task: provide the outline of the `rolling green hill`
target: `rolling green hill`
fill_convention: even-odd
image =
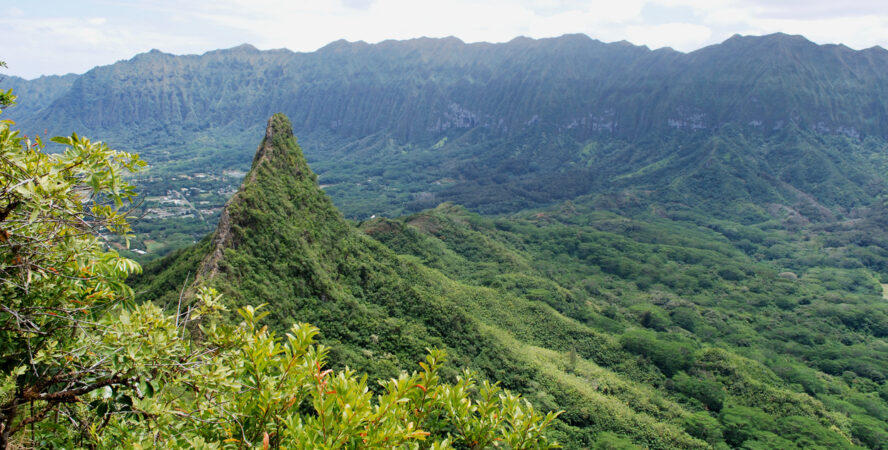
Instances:
[[[242,186],[228,203],[215,233],[200,243],[149,266],[135,285],[140,295],[170,306],[193,280],[219,288],[233,304],[269,303],[274,325],[282,330],[295,321],[308,321],[322,328],[322,341],[333,347],[332,364],[369,372],[372,377],[389,377],[420,359],[427,346],[446,347],[457,365],[470,367],[524,395],[544,410],[565,410],[553,435],[570,448],[624,444],[648,448],[769,447],[832,448],[879,447],[888,418],[885,351],[888,332],[888,305],[869,269],[842,269],[823,265],[790,275],[778,271],[777,261],[758,261],[737,246],[728,233],[684,219],[632,218],[603,210],[585,201],[499,219],[482,217],[450,204],[399,219],[373,219],[356,228],[343,219],[310,171],[285,116],[274,115]],[[736,234],[759,232],[798,251],[804,246],[776,231],[737,224]]]

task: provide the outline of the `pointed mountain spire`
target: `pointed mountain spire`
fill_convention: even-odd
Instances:
[[[304,210],[309,203],[315,207],[310,213],[323,213],[323,216],[344,222],[335,207],[317,185],[317,178],[308,165],[294,135],[291,122],[284,114],[276,113],[269,119],[264,137],[255,154],[251,168],[238,192],[226,203],[213,239],[210,253],[203,260],[198,271],[198,279],[210,279],[218,274],[225,249],[237,247],[244,240],[240,238],[259,223],[253,216],[260,212],[266,217],[271,214],[270,222],[278,221],[283,224],[290,221],[292,215]]]

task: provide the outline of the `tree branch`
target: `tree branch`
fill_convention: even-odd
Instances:
[[[25,400],[39,400],[60,403],[74,403],[79,401],[79,396],[103,387],[123,383],[127,380],[117,375],[111,377],[79,388],[69,389],[51,393],[45,393],[37,392],[33,389],[28,389],[23,392],[22,397]]]

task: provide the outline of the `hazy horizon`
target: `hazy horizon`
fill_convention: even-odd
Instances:
[[[483,42],[502,43],[520,36],[543,38],[580,33],[605,42],[625,41],[655,49],[667,47],[686,52],[724,41],[733,35],[765,35],[777,32],[804,36],[817,44],[843,44],[851,48],[888,47],[888,3],[871,0],[858,0],[839,3],[823,0],[814,0],[804,3],[761,0],[625,0],[620,3],[576,0],[456,0],[445,3],[411,0],[336,0],[309,2],[284,2],[276,0],[231,0],[180,2],[169,0],[90,0],[76,3],[55,0],[0,7],[0,23],[7,32],[0,58],[10,66],[0,73],[31,79],[39,76],[86,72],[93,67],[110,64],[156,48],[171,54],[198,54],[248,43],[260,49],[286,48],[298,52],[311,52],[339,39],[376,43],[386,40],[454,36],[468,43]]]

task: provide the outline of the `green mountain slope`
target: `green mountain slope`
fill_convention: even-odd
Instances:
[[[626,441],[645,448],[702,448],[727,445],[851,447],[878,435],[884,411],[883,334],[871,327],[885,325],[885,305],[866,281],[857,292],[840,283],[831,290],[805,277],[793,283],[753,260],[714,230],[681,222],[642,222],[580,207],[503,219],[486,219],[450,205],[399,220],[375,219],[356,229],[343,219],[310,171],[285,116],[274,115],[242,186],[228,203],[214,235],[147,268],[135,287],[145,297],[170,306],[193,280],[220,288],[231,304],[269,304],[274,326],[282,330],[294,321],[308,321],[322,328],[323,343],[333,346],[333,365],[359,369],[385,378],[418,361],[427,346],[446,347],[457,365],[470,367],[516,391],[544,409],[565,410],[555,433],[570,449]],[[829,320],[819,324],[824,342],[808,344],[800,336],[795,347],[771,348],[781,335],[800,332],[799,323],[831,310],[837,319],[853,309],[873,318],[872,325],[858,327]],[[850,295],[840,308],[829,296],[838,293]],[[863,361],[876,371],[867,373],[856,361]],[[827,350],[833,357],[811,360]]]
[[[14,109],[16,117],[28,118],[51,106],[55,100],[69,90],[79,75],[68,74],[61,76],[43,76],[29,81],[19,77],[4,77],[0,79],[5,89],[12,89],[18,98],[18,104]],[[42,133],[42,129],[33,131]]]

